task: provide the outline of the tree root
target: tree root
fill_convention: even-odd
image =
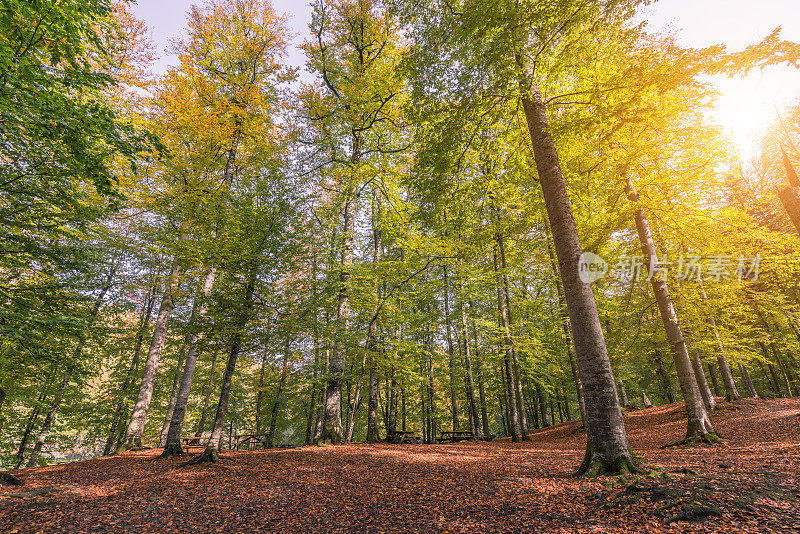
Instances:
[[[714,445],[722,443],[723,438],[715,432],[711,432],[709,433],[699,433],[695,435],[688,436],[685,438],[676,442],[662,446],[661,449],[665,449],[674,447],[683,446]]]
[[[153,459],[156,460],[166,459],[179,456],[183,456],[187,453],[182,449],[180,442],[171,442],[166,445],[163,450],[161,454]]]
[[[588,452],[583,462],[573,476],[581,478],[595,478],[603,476],[619,476],[624,477],[631,474],[641,473],[641,469],[636,464],[633,458],[624,456],[619,458],[612,464],[603,461],[601,457],[597,455],[590,455]]]
[[[220,458],[218,450],[215,448],[206,448],[201,454],[184,463],[180,464],[180,467],[186,467],[208,463],[217,463]]]

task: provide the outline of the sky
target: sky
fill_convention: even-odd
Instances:
[[[782,39],[800,42],[800,2],[796,0],[660,0],[645,8],[640,15],[653,31],[675,31],[680,45],[696,48],[723,43],[729,51],[736,51],[761,40],[777,27],[782,26]],[[778,110],[800,96],[800,71],[786,67],[777,67],[753,72],[744,79],[719,77],[713,79],[721,94],[712,115],[726,130],[739,147],[742,159],[747,162],[757,151],[757,141],[769,122],[775,119]],[[152,31],[152,38],[162,56],[153,70],[160,74],[176,62],[176,58],[168,53],[169,39],[180,36],[184,27],[186,14],[192,4],[202,4],[203,0],[140,0],[132,9],[136,15],[147,22]],[[306,38],[311,10],[307,0],[273,0],[276,11],[286,15],[288,28],[295,38],[287,62],[293,66],[303,67],[305,59],[295,46]]]

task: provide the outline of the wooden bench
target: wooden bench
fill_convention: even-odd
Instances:
[[[393,431],[389,430],[391,431],[387,431],[387,441],[391,443],[400,444],[406,443],[417,444],[421,443],[421,437],[414,434],[414,432],[406,431]]]
[[[210,439],[210,436],[185,436],[180,438],[181,446],[184,448],[188,449],[191,447],[206,447]]]
[[[245,445],[247,446],[247,450],[252,450],[252,446],[260,444],[262,449],[265,449],[269,447],[270,435],[269,433],[244,433],[246,434],[237,435],[235,440],[234,449],[237,451]]]
[[[469,431],[442,431],[440,437],[439,442],[447,442],[454,443],[466,440],[473,440],[473,433]]]

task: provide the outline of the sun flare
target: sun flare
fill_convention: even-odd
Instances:
[[[797,73],[790,73],[765,70],[752,72],[747,76],[735,78],[723,77],[716,77],[713,81],[719,91],[719,95],[710,114],[712,120],[721,127],[735,145],[739,153],[742,163],[747,164],[758,155],[761,143],[770,125],[774,123],[787,105],[798,96]]]

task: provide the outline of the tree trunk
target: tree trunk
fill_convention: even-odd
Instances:
[[[714,442],[719,440],[710,420],[696,379],[683,335],[666,282],[660,273],[654,273],[653,268],[658,258],[644,209],[639,204],[639,197],[629,175],[625,189],[629,199],[636,207],[635,216],[636,226],[653,290],[673,356],[675,366],[687,413],[687,425],[686,440],[700,440]]]
[[[730,402],[741,398],[734,380],[725,352],[717,326],[715,318],[710,314],[707,320],[715,339],[715,350],[718,364],[723,382],[726,392],[726,400]],[[701,280],[700,285],[701,294],[704,303],[708,308],[708,298]]]
[[[773,383],[775,387],[775,392],[778,397],[782,396],[782,391],[778,377],[775,367],[773,363],[768,363],[768,366]]]
[[[262,427],[261,426],[261,420],[263,411],[262,408],[262,402],[264,390],[264,377],[266,366],[267,356],[266,351],[262,355],[262,359],[260,367],[258,391],[256,401],[255,412],[256,430],[256,434],[261,434]]]
[[[169,320],[175,307],[174,295],[179,269],[177,258],[173,263],[169,276],[164,286],[164,291],[154,328],[151,344],[145,364],[144,372],[122,446],[124,450],[142,446],[142,437],[151,400],[160,359],[166,340]]]
[[[670,377],[665,368],[659,351],[655,351],[654,358],[656,360],[657,366],[656,372],[660,376],[664,395],[668,403],[672,404],[676,402],[676,401]]]
[[[66,362],[66,370],[63,376],[62,381],[51,403],[51,405],[44,422],[40,430],[33,450],[29,458],[27,466],[29,468],[35,466],[43,446],[49,433],[69,382],[72,378],[73,368],[80,360],[85,344],[84,334],[82,333],[72,356],[72,359]],[[111,287],[117,270],[116,263],[110,270],[106,278],[104,286],[96,298],[88,318],[89,325],[92,325],[96,319],[106,294]]]
[[[537,382],[536,385],[537,396],[542,428],[546,427],[551,426],[552,423],[547,409],[548,407],[546,394],[541,384]]]
[[[42,404],[46,396],[46,392],[49,385],[46,381],[44,385],[35,405],[31,411],[18,449],[16,455],[16,461],[14,469],[19,469],[24,461],[24,453],[36,422],[38,418]]]
[[[186,351],[186,345],[182,344],[180,348],[176,367],[174,372],[173,383],[164,421],[160,435],[159,444],[159,448],[164,448],[167,443],[167,435],[177,399]]]
[[[583,384],[586,409],[587,441],[587,453],[579,473],[624,473],[636,469],[630,451],[611,367],[594,298],[590,286],[579,277],[579,259],[583,252],[571,208],[557,153],[552,139],[544,101],[538,87],[532,85],[533,73],[524,65],[522,56],[516,57],[522,101],[540,183],[552,231],[575,347],[579,376]]]
[[[456,394],[456,378],[454,348],[452,333],[449,299],[449,276],[446,262],[443,267],[444,287],[444,296],[446,335],[448,354],[449,385],[451,418],[451,431],[458,431],[460,427],[458,412],[458,404]]]
[[[155,283],[148,294],[146,304],[146,308],[140,320],[140,325],[137,332],[135,347],[133,356],[118,396],[118,400],[108,437],[104,448],[103,455],[107,456],[115,452],[115,445],[118,440],[118,428],[120,423],[123,419],[123,412],[125,408],[127,394],[134,377],[138,364],[144,337],[150,321],[155,300],[157,286]]]
[[[493,255],[493,262],[496,278],[497,299],[499,312],[499,324],[502,334],[502,340],[505,353],[503,361],[504,367],[504,383],[506,390],[508,422],[511,437],[513,442],[522,442],[522,433],[520,428],[518,408],[516,397],[516,387],[514,377],[512,353],[513,349],[513,341],[511,337],[510,327],[508,318],[507,301],[504,294],[502,276],[500,272],[497,251]]]
[[[756,391],[753,383],[747,369],[743,364],[739,364],[741,375],[742,373],[742,378],[749,395],[753,398],[757,398],[759,397]]]
[[[716,373],[712,364],[708,363],[707,365],[708,373],[711,379],[713,387],[714,395],[717,397],[721,396],[719,384],[717,378]]]
[[[623,380],[618,380],[620,399],[623,407],[628,407],[630,404],[626,391]]]
[[[61,384],[58,388],[52,401],[44,422],[40,430],[32,452],[29,457],[26,467],[28,468],[35,467],[39,456],[50,430],[58,409],[63,398],[64,393],[72,376],[71,371],[64,372]],[[79,342],[79,345],[75,352],[78,356],[82,350],[82,342]]]
[[[361,367],[356,385],[354,397],[350,401],[350,394],[348,393],[349,408],[348,421],[346,428],[345,443],[351,443],[354,430],[356,414],[361,402],[361,392],[363,383],[363,379],[366,369],[369,349],[365,349],[362,358]]]
[[[502,234],[497,233],[495,236],[499,256],[502,279],[503,294],[506,304],[505,308],[509,332],[509,336],[512,341],[512,347],[511,354],[513,375],[512,380],[515,390],[515,399],[519,426],[522,440],[529,440],[529,431],[526,413],[522,383],[522,377],[517,348],[510,334],[513,326],[513,322],[512,305],[510,296],[505,249],[505,241]]]
[[[268,438],[268,447],[272,448],[274,444],[274,439],[276,431],[278,415],[280,407],[283,401],[283,396],[287,378],[288,363],[291,357],[290,342],[287,335],[284,359],[282,365],[280,379],[273,405],[271,414]]]
[[[653,407],[653,406],[650,400],[646,394],[646,392],[642,391],[642,400],[643,408],[649,408]]]
[[[460,331],[460,341],[463,352],[465,389],[472,426],[473,437],[476,439],[483,439],[484,435],[481,426],[477,403],[475,396],[475,388],[472,367],[472,359],[469,341],[467,331],[467,321],[464,303],[464,290],[462,281],[459,276],[459,291]]]
[[[380,440],[378,425],[379,387],[377,358],[379,347],[377,336],[377,326],[380,309],[379,303],[380,299],[380,266],[383,243],[383,234],[380,226],[381,206],[377,191],[373,199],[374,210],[373,217],[373,253],[374,289],[375,305],[373,309],[373,314],[368,327],[367,345],[369,368],[367,431],[366,442],[375,443]]]
[[[200,302],[190,321],[190,336],[189,349],[181,379],[179,391],[174,409],[171,415],[165,446],[162,456],[179,455],[183,454],[180,438],[182,433],[182,427],[185,417],[189,397],[203,338],[203,323],[208,313],[210,296],[217,276],[217,266],[212,266],[206,276],[199,297]]]
[[[716,401],[710,389],[704,373],[702,364],[696,352],[691,355],[691,361],[695,377],[704,403],[707,410],[712,412],[716,407]]]
[[[212,354],[211,370],[204,390],[204,398],[200,417],[195,435],[197,437],[202,436],[205,426],[210,397],[213,390],[213,382],[217,360],[218,354],[218,349],[215,349]]]
[[[258,261],[254,260],[249,273],[244,297],[231,341],[229,353],[221,387],[219,400],[217,406],[214,424],[209,441],[203,453],[186,464],[188,465],[218,461],[223,428],[227,414],[227,409],[236,365],[241,347],[244,330],[249,322],[253,305],[253,298],[259,266]]]
[[[350,320],[350,287],[352,275],[351,270],[353,261],[354,245],[355,222],[357,207],[357,194],[351,186],[346,193],[343,219],[342,252],[341,269],[337,301],[337,320],[336,337],[334,341],[334,352],[330,364],[330,370],[327,387],[327,397],[325,403],[325,414],[321,439],[329,440],[333,443],[342,443],[345,437],[342,428],[341,405],[343,377],[345,368]]]

